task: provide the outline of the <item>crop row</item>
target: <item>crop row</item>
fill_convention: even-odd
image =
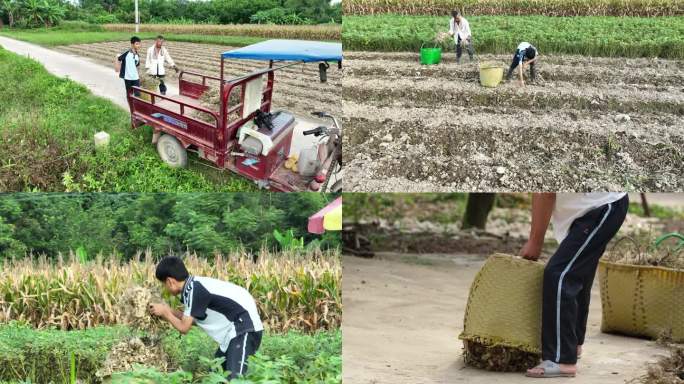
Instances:
[[[151,254],[146,254],[123,265],[113,260],[100,260],[82,264],[72,259],[54,264],[42,259],[26,259],[9,262],[2,266],[6,278],[0,282],[0,323],[17,320],[39,327],[55,326],[61,329],[85,329],[93,326],[120,324],[122,315],[116,301],[128,287],[138,285],[161,289],[154,276],[155,264]],[[186,255],[184,259],[189,270],[195,275],[219,278],[246,287],[254,296],[265,326],[272,331],[333,329],[339,327],[341,319],[340,265],[338,255],[316,252],[305,255],[273,254],[263,251],[255,263],[247,254],[218,255],[211,262],[193,255]],[[178,298],[171,298],[171,303],[178,306]]]
[[[684,14],[684,1],[680,0],[522,0],[424,0],[420,1],[412,0],[344,0],[343,5],[344,16],[355,15],[364,15],[390,13],[409,15],[447,15],[454,9],[460,9],[469,15],[533,15],[537,14],[549,16],[640,16],[644,17],[663,16],[674,16]]]
[[[340,24],[302,25],[285,25],[251,24],[213,25],[150,24],[144,24],[140,26],[140,32],[168,33],[177,34],[222,35],[249,36],[269,38],[303,39],[310,40],[340,40],[341,28]],[[116,32],[131,32],[135,30],[134,24],[107,24],[103,26],[105,30]]]
[[[70,383],[70,373],[74,372],[78,383],[100,383],[96,372],[101,368],[112,348],[119,342],[133,336],[134,332],[125,327],[97,327],[85,330],[68,331],[54,330],[38,330],[16,324],[0,325],[0,382]],[[269,375],[280,383],[311,382],[315,375],[322,375],[328,380],[341,375],[341,333],[337,330],[308,335],[297,332],[290,332],[283,334],[265,333],[258,355],[250,359],[250,372],[244,382],[248,383],[263,382],[263,375]],[[165,332],[162,336],[161,344],[170,369],[179,369],[192,374],[209,371],[201,360],[205,358],[212,359],[217,345],[202,331],[194,329],[180,339],[175,331]],[[167,380],[161,373],[157,373],[152,380],[133,379],[125,376],[111,382],[128,383],[134,382],[183,383],[190,381]]]
[[[541,16],[474,16],[469,18],[476,53],[513,53],[520,41],[528,41],[537,47],[542,55],[546,53],[556,53],[611,57],[637,57],[684,58],[684,17],[639,18],[631,17],[584,17],[560,18]],[[453,39],[436,41],[437,33],[449,31],[449,17],[382,15],[370,16],[345,16],[343,23],[344,32],[342,37],[345,50],[378,51],[417,51],[424,45],[435,45],[453,51]]]

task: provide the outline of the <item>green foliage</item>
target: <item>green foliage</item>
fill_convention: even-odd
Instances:
[[[74,373],[77,379],[94,383],[95,373],[104,361],[108,352],[116,342],[132,334],[125,327],[99,327],[81,331],[38,330],[15,323],[0,326],[0,381],[17,381],[70,383]],[[321,332],[311,336],[291,332],[281,335],[265,333],[259,352],[250,359],[250,371],[245,379],[232,381],[232,383],[264,383],[279,377],[278,383],[341,383],[341,331],[337,331]],[[113,378],[112,383],[130,382],[134,379],[150,379],[159,384],[172,383],[226,383],[221,372],[220,361],[212,358],[217,345],[203,332],[195,328],[185,336],[180,337],[176,331],[167,332],[162,342],[172,365],[182,369],[169,374],[142,367],[133,372],[116,374]]]
[[[124,194],[90,193],[74,194],[24,193],[0,195],[0,257],[21,257],[26,250],[54,257],[59,253],[67,253],[72,249],[80,261],[84,262],[103,252],[121,251],[126,259],[147,248],[157,254],[162,254],[171,250],[178,252],[187,250],[208,255],[215,251],[227,253],[244,247],[254,252],[263,246],[277,244],[276,228],[292,228],[285,235],[286,241],[280,245],[285,249],[302,248],[304,241],[310,242],[320,237],[306,233],[308,217],[324,207],[334,197],[315,193],[295,194],[262,193]],[[317,245],[327,248],[339,247],[339,234],[333,234]]]
[[[684,1],[680,0],[541,0],[530,1],[510,0],[432,0],[428,1],[406,0],[344,0],[344,7],[345,15],[357,15],[389,13],[419,15],[448,15],[454,9],[459,9],[467,15],[528,15],[565,16],[638,16],[647,17],[680,15],[684,13]]]
[[[250,16],[250,22],[258,24],[273,24],[294,25],[311,24],[311,21],[299,15],[292,10],[288,10],[280,7],[259,11]]]
[[[0,19],[6,18],[10,27],[19,26],[24,28],[49,27],[56,25],[65,17],[66,9],[64,5],[59,1],[47,0],[4,0],[0,2]]]
[[[304,249],[304,238],[296,238],[292,229],[290,229],[281,234],[277,229],[273,229],[273,235],[275,239],[283,250],[300,250]]]
[[[542,55],[551,53],[614,57],[654,57],[678,59],[684,58],[684,17],[657,17],[649,18],[627,17],[564,17],[528,16],[473,16],[469,18],[476,52],[487,53],[512,54],[520,41],[527,41],[538,47]],[[423,43],[433,41],[439,31],[448,31],[449,17],[382,15],[368,16],[344,16],[342,44],[349,50],[404,51],[418,51]],[[453,41],[449,40],[442,43],[442,48],[451,50]]]
[[[650,213],[651,217],[667,220],[684,220],[684,210],[659,205],[649,204]],[[645,214],[642,203],[633,201],[629,203],[629,208],[628,212],[645,218]]]

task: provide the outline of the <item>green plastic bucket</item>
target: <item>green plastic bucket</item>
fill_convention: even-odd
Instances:
[[[427,47],[421,46],[420,53],[420,63],[423,65],[432,65],[439,64],[441,60],[441,55],[442,49],[438,47]]]

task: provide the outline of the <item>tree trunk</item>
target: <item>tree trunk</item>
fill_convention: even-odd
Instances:
[[[462,227],[464,229],[474,228],[485,229],[488,215],[493,207],[495,201],[496,195],[495,193],[469,193],[468,196],[466,210],[463,218]]]
[[[643,210],[646,217],[651,217],[650,209],[646,198],[646,194],[644,193],[640,193],[641,201]]]

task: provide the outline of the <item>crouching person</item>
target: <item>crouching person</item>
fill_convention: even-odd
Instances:
[[[152,304],[149,309],[151,313],[167,321],[182,334],[187,333],[194,324],[198,326],[217,342],[219,346],[215,356],[225,358],[223,365],[224,369],[230,372],[230,380],[245,375],[248,367],[248,358],[256,353],[260,345],[263,331],[263,327],[254,299],[246,289],[231,283],[211,278],[190,275],[181,259],[177,257],[166,257],[158,263],[156,270],[156,278],[162,282],[168,292],[174,295],[179,295],[184,306],[183,312],[173,310],[166,304]]]
[[[523,72],[527,64],[530,68],[530,75],[531,81],[534,81],[536,76],[536,69],[535,65],[539,56],[538,50],[528,42],[521,42],[517,48],[507,74],[507,80],[510,80],[515,69],[519,67],[519,73],[521,86],[525,86],[524,81]]]

